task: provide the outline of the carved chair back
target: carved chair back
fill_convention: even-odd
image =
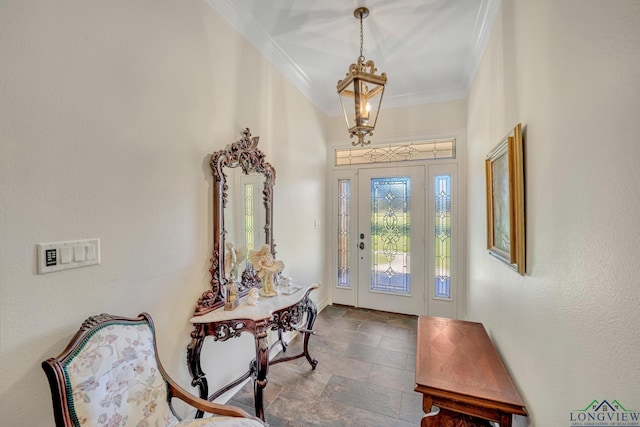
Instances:
[[[158,360],[153,323],[149,315],[145,313],[134,319],[104,314],[88,318],[60,356],[43,361],[42,366],[48,377],[52,394],[55,420],[58,427],[67,426],[181,426],[189,424],[180,421],[171,403],[172,397],[178,397],[193,405],[195,400],[212,407],[230,408],[221,415],[249,416],[239,409],[211,403],[189,395],[170,379]],[[233,421],[230,425],[262,426],[257,420],[222,417],[218,421]],[[197,420],[197,426],[208,425],[213,421],[207,417],[208,422]]]

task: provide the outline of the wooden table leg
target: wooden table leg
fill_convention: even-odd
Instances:
[[[198,387],[200,398],[207,400],[208,389],[208,385],[205,373],[203,371],[200,362],[200,356],[204,338],[203,325],[196,325],[194,331],[191,333],[192,339],[191,343],[187,346],[187,363],[192,379],[191,385]],[[200,409],[196,413],[195,418],[202,418],[204,413]]]
[[[421,421],[421,427],[436,427],[436,424],[433,423],[436,417],[434,415],[432,411],[433,407],[433,402],[431,396],[423,395],[423,400],[422,409],[425,414]]]
[[[440,412],[433,416],[424,415],[421,422],[421,427],[491,427],[491,423],[487,420],[445,409],[440,408]],[[501,423],[500,427],[503,427]]]
[[[264,407],[263,402],[263,390],[266,386],[268,381],[267,377],[269,365],[269,346],[267,340],[267,331],[268,321],[262,321],[257,323],[256,324],[255,334],[256,356],[256,377],[254,383],[254,395],[256,416],[265,421]]]
[[[313,326],[317,317],[317,306],[309,297],[308,292],[300,303],[276,314],[271,322],[271,329],[275,324],[278,328],[278,341],[274,345],[278,344],[282,342],[284,352],[285,347],[281,333],[284,331],[296,330],[303,334],[303,349],[301,353],[287,357],[282,357],[270,361],[270,365],[294,360],[304,356],[314,371],[318,364],[318,360],[312,357],[309,352],[309,342],[311,335],[316,334],[313,330]],[[306,313],[306,320],[304,328],[298,326],[298,322],[301,317],[300,313]]]
[[[314,334],[313,330],[313,326],[317,317],[317,308],[315,303],[309,298],[307,293],[307,315],[306,330],[304,333],[303,348],[303,352],[307,360],[310,364],[314,371],[318,363],[318,360],[314,358],[309,354],[308,347],[309,340],[311,335]]]
[[[511,427],[512,425],[512,418],[513,418],[512,414],[508,413],[501,413],[501,418],[499,422],[500,423],[500,427]]]

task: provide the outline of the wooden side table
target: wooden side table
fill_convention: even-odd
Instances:
[[[203,315],[193,317],[190,321],[195,327],[191,334],[192,340],[187,348],[187,361],[192,380],[192,386],[197,386],[201,398],[212,401],[250,377],[254,376],[254,395],[256,416],[264,420],[263,391],[267,384],[268,369],[270,365],[305,357],[314,370],[319,361],[309,355],[308,343],[317,314],[316,304],[309,297],[310,292],[320,287],[316,284],[298,290],[290,295],[283,294],[268,298],[261,297],[257,306],[247,305],[246,297],[241,300],[238,308],[232,311],[225,311],[221,308]],[[212,394],[208,396],[208,384],[200,362],[201,351],[206,337],[211,336],[216,341],[226,341],[231,338],[240,336],[243,332],[250,332],[255,338],[255,358],[252,362],[248,371],[240,377]],[[269,352],[274,345],[281,345],[284,353],[287,347],[282,338],[282,332],[299,330],[304,336],[302,353],[269,361]],[[267,341],[268,330],[278,330],[278,340],[270,347]],[[199,410],[195,418],[200,418],[203,414]],[[306,313],[306,322],[303,324]]]
[[[423,394],[423,409],[427,415],[422,419],[421,427],[450,426],[448,425],[473,426],[489,425],[486,420],[499,422],[501,427],[512,427],[512,414],[527,415],[526,409],[519,394],[486,331],[481,323],[426,316],[420,316],[418,322],[416,365],[416,391]],[[439,413],[431,416],[432,406],[439,408]]]

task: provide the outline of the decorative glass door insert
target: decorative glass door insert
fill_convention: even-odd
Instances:
[[[338,257],[337,286],[343,288],[351,288],[350,276],[351,266],[350,254],[351,250],[350,241],[350,217],[351,195],[351,179],[340,179],[338,182],[338,238],[337,253]]]
[[[371,203],[371,227],[370,242],[372,266],[372,273],[370,277],[370,290],[376,292],[385,292],[409,295],[411,288],[409,269],[410,241],[411,181],[409,177],[391,177],[387,178],[372,178],[370,199]]]
[[[426,253],[424,232],[425,228],[425,170],[423,166],[362,169],[358,172],[358,220],[357,224],[358,266],[358,306],[393,312],[412,314],[425,314],[424,262]],[[412,260],[416,260],[417,264],[413,265]]]
[[[451,175],[436,175],[434,181],[435,186],[434,193],[435,210],[434,214],[435,224],[435,231],[435,291],[434,296],[437,298],[451,298],[450,288],[451,272]]]

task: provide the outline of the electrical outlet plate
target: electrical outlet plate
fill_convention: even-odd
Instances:
[[[44,274],[64,270],[100,264],[100,238],[88,239],[63,242],[45,243],[37,244],[38,260],[38,274]]]

